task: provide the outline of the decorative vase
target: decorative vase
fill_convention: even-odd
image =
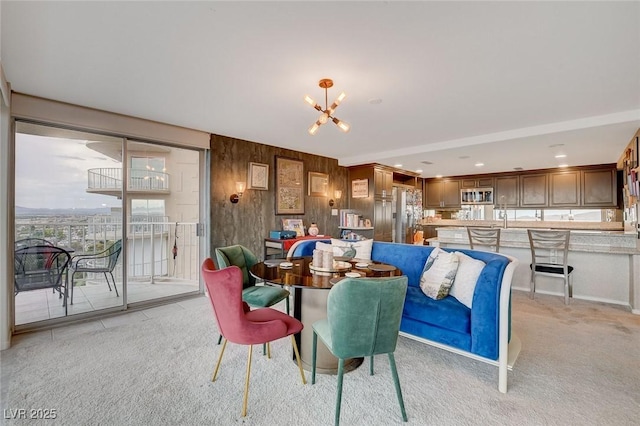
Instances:
[[[316,223],[311,223],[308,229],[308,234],[311,236],[316,236],[319,234],[319,230]]]

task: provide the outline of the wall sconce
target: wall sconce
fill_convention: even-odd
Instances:
[[[336,202],[341,198],[342,192],[341,190],[335,190],[334,193],[334,197],[336,200],[335,202],[334,199],[330,199],[329,202],[329,206],[332,207],[333,207]]]
[[[236,182],[235,187],[236,185],[236,193],[231,195],[230,198],[231,203],[238,203],[239,199],[241,198],[246,187],[246,183],[244,182]]]

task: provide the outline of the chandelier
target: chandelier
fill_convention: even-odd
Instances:
[[[330,107],[328,107],[328,100],[327,89],[333,86],[333,81],[330,79],[321,79],[319,82],[319,86],[325,90],[325,107],[324,109],[319,105],[309,96],[305,95],[304,100],[314,108],[322,113],[318,119],[308,130],[309,134],[314,135],[322,124],[327,123],[330,119],[345,133],[350,130],[350,125],[333,116],[335,110],[346,96],[347,95],[343,92],[339,95]]]

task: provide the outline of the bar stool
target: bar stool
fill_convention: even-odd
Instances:
[[[467,227],[467,230],[469,239],[470,249],[478,249],[478,247],[486,247],[490,251],[499,252],[500,240],[500,228],[472,227]]]
[[[564,292],[565,304],[569,305],[569,300],[572,296],[572,283],[571,274],[574,268],[568,264],[568,254],[570,234],[570,230],[551,230],[527,229],[530,244],[532,264],[530,264],[531,272],[531,291],[530,296],[533,300],[535,291],[535,278],[537,274],[564,279]]]

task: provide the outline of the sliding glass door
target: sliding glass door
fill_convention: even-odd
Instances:
[[[202,291],[198,272],[201,259],[202,228],[200,224],[202,175],[204,160],[204,150],[182,148],[36,124],[16,120],[15,149],[15,254],[16,283],[31,281],[29,286],[16,287],[14,306],[16,329],[26,329],[53,321],[61,322],[66,317],[86,316],[107,310],[122,310],[132,305],[153,302]],[[44,271],[51,272],[49,261],[51,249],[45,247],[55,247],[64,250],[70,258],[59,283],[46,282]],[[30,268],[20,264],[21,247],[41,247],[42,252]],[[37,283],[31,274],[40,274],[41,282]]]
[[[16,283],[26,280],[32,281],[28,286],[15,285],[15,322],[16,326],[111,308],[123,307],[122,250],[114,251],[114,245],[121,244],[123,236],[122,187],[121,183],[122,165],[118,153],[122,151],[124,139],[16,121],[15,148],[15,255]],[[45,247],[30,265],[19,262],[25,247],[52,246],[62,248],[72,260],[65,265],[59,284],[47,277],[49,256]],[[99,177],[92,175],[91,170],[105,170]]]

